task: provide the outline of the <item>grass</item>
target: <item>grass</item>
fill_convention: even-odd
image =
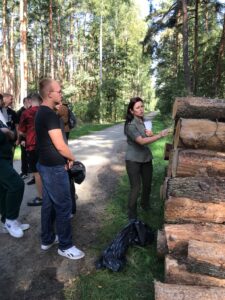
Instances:
[[[90,274],[80,276],[75,279],[73,287],[66,290],[65,294],[67,300],[77,299],[84,300],[88,299],[95,300],[107,300],[111,299],[122,300],[145,299],[154,300],[154,292],[153,279],[163,280],[164,266],[163,261],[158,259],[156,253],[156,240],[153,244],[147,247],[130,247],[127,253],[127,262],[124,268],[121,272],[114,273],[106,269],[102,270],[97,270]],[[113,239],[118,232],[127,224],[127,217],[126,212],[127,198],[129,187],[127,176],[125,174],[121,179],[116,193],[111,200],[107,208],[105,219],[103,220],[101,232],[99,233],[98,244],[92,249],[97,256],[102,252]],[[151,145],[154,158],[153,162],[154,168],[154,175],[153,179],[151,201],[152,211],[148,213],[138,212],[139,218],[155,230],[162,227],[163,221],[163,202],[160,198],[159,194],[160,188],[165,176],[165,168],[167,164],[163,159],[164,147],[166,139],[162,139]],[[156,117],[153,121],[153,125],[154,133],[162,130],[165,126],[164,122],[161,117]]]
[[[112,123],[102,124],[88,123],[84,123],[86,124],[79,125],[70,132],[70,139],[74,139],[79,137],[82,136],[90,134],[94,132],[95,131],[99,131],[111,126],[115,124]]]

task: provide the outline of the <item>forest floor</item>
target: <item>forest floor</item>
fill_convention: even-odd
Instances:
[[[78,195],[77,206],[77,212],[72,220],[74,244],[85,252],[85,258],[77,261],[73,261],[62,257],[57,254],[57,247],[55,246],[47,251],[40,250],[40,207],[28,207],[26,202],[36,196],[35,185],[30,186],[26,185],[25,192],[20,214],[20,220],[24,223],[29,223],[31,228],[25,232],[24,237],[20,239],[16,239],[5,233],[0,232],[0,300],[22,300],[38,299],[59,300],[64,299],[64,288],[70,285],[77,275],[90,273],[95,267],[94,263],[97,258],[91,249],[97,244],[97,236],[101,228],[102,220],[105,216],[105,210],[106,206],[116,189],[119,178],[124,172],[124,157],[126,145],[126,141],[123,131],[123,125],[120,124],[92,134],[70,141],[70,146],[77,159],[83,162],[86,166],[87,174],[85,181],[80,185],[76,185],[76,191]],[[20,161],[15,161],[15,168],[20,172]]]

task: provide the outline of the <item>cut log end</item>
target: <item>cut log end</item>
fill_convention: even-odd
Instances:
[[[168,284],[155,281],[154,283],[155,293],[155,300],[225,300],[225,288],[219,287],[208,287],[190,286],[186,285]]]

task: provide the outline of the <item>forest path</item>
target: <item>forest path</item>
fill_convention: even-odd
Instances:
[[[126,139],[123,133],[123,124],[119,124],[87,136],[84,136],[69,142],[70,146],[77,159],[83,162],[86,166],[87,174],[85,181],[80,185],[76,185],[76,191],[78,195],[77,206],[77,212],[72,220],[73,232],[73,239],[76,246],[85,252],[85,258],[77,261],[73,261],[62,257],[57,254],[57,247],[53,247],[49,250],[44,252],[40,248],[40,207],[27,207],[26,202],[36,196],[35,185],[29,186],[25,185],[25,192],[20,214],[20,221],[29,223],[31,227],[28,231],[26,231],[23,238],[19,239],[12,238],[9,234],[0,233],[0,300],[24,300],[37,299],[60,300],[64,299],[63,288],[67,285],[71,283],[75,276],[90,271],[94,268],[94,261],[96,260],[91,249],[97,242],[97,235],[101,225],[102,217],[104,216],[107,203],[115,190],[120,176],[124,171],[124,157],[126,146]],[[20,168],[20,161],[15,161],[15,167],[19,172]]]

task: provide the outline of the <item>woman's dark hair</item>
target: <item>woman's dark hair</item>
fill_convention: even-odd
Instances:
[[[135,97],[131,98],[127,108],[126,116],[125,117],[124,132],[126,135],[126,128],[127,124],[131,122],[132,121],[134,117],[132,113],[131,114],[131,110],[133,110],[134,105],[138,102],[142,102],[143,104],[143,100],[139,97]]]

